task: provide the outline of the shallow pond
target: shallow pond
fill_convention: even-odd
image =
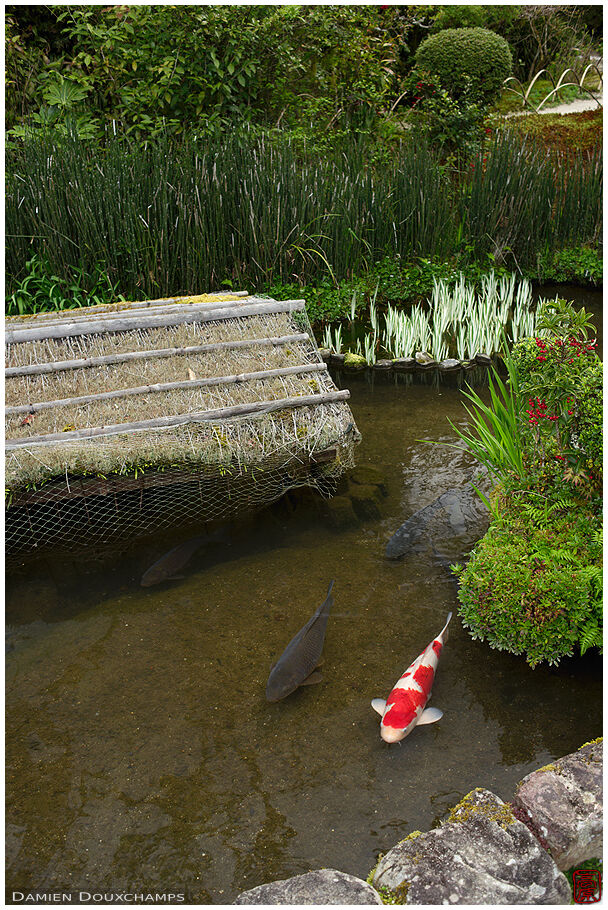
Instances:
[[[243,889],[324,866],[366,877],[378,856],[414,829],[428,830],[472,787],[485,786],[507,800],[523,775],[602,733],[601,659],[595,655],[563,661],[559,668],[528,668],[523,659],[494,651],[470,638],[458,620],[455,586],[448,573],[424,552],[391,563],[383,557],[386,540],[411,513],[470,476],[472,464],[461,453],[425,440],[455,441],[445,416],[461,422],[464,416],[459,389],[445,385],[358,381],[351,382],[351,407],[363,438],[357,462],[379,467],[387,482],[380,516],[337,532],[319,520],[307,500],[292,495],[248,521],[232,527],[227,543],[214,543],[194,556],[181,579],[147,590],[138,586],[143,569],[175,541],[166,535],[129,555],[117,555],[114,570],[97,569],[92,555],[79,561],[46,560],[8,578],[7,755],[8,889],[185,892],[192,903],[230,903]],[[410,662],[440,630],[450,609],[455,611],[431,701],[446,713],[439,723],[418,729],[400,745],[383,744],[370,700],[386,694]],[[265,702],[264,688],[271,663],[322,600],[333,577],[335,602],[327,630],[323,684],[303,688],[277,705]]]

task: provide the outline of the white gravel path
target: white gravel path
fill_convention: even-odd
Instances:
[[[565,114],[596,110],[603,107],[603,96],[599,94],[597,101],[590,98],[577,100],[567,103],[541,108],[539,112],[528,110],[512,112],[506,115],[504,119],[529,115],[536,113],[543,114]]]

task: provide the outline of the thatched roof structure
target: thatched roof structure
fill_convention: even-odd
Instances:
[[[9,513],[54,502],[103,496],[111,491],[158,488],[195,476],[205,478],[208,495],[200,496],[197,508],[208,518],[227,510],[219,489],[230,476],[233,505],[236,477],[257,504],[253,474],[282,472],[283,490],[296,483],[316,483],[320,463],[325,477],[341,473],[352,460],[352,449],[358,435],[346,400],[349,392],[337,390],[317,350],[302,300],[277,301],[240,292],[119,304],[6,319],[6,486],[10,492]],[[153,530],[155,522],[146,518],[145,530]]]

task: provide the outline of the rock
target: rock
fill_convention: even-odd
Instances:
[[[327,500],[323,500],[319,507],[322,515],[332,527],[338,529],[343,528],[357,524],[358,520],[356,515],[350,498],[346,495],[337,495]]]
[[[330,349],[326,348],[319,348],[319,353],[323,361],[327,363],[330,359],[331,357],[331,353]]]
[[[360,904],[366,905],[383,903],[380,896],[370,885],[354,876],[331,869],[321,869],[280,881],[264,884],[242,893],[235,899],[235,904],[298,905],[310,905],[339,904],[343,905]]]
[[[380,511],[378,507],[378,503],[382,497],[382,492],[377,486],[370,484],[355,484],[351,489],[349,495],[356,515],[362,520],[380,518]]]
[[[419,351],[415,353],[415,359],[418,365],[425,365],[436,364],[436,360],[430,355],[426,351],[422,352]]]
[[[461,366],[460,361],[452,358],[447,358],[449,359],[444,360],[439,363],[439,370],[443,372],[450,372],[454,371],[459,370]]]
[[[491,356],[487,353],[477,352],[474,359],[477,363],[481,365],[490,366],[492,362]]]
[[[386,484],[384,473],[380,469],[373,465],[367,464],[362,464],[355,467],[348,476],[350,481],[355,484],[364,484],[362,485],[372,484],[379,487],[383,495],[387,495]]]
[[[364,356],[349,352],[347,352],[344,357],[344,368],[349,370],[356,371],[364,370],[367,366],[367,362]]]
[[[602,786],[603,764],[601,742],[584,745],[581,749],[558,760],[554,763],[531,773],[519,784],[513,802],[516,812],[547,847],[559,868],[564,870],[588,860],[602,855],[603,837],[602,815],[603,811]]]
[[[490,791],[478,789],[468,794],[451,812],[448,821],[440,827],[425,833],[415,832],[388,852],[380,861],[374,873],[373,884],[378,890],[385,888],[401,903],[414,904],[568,904],[571,899],[571,890],[566,878],[531,833],[512,813],[509,807]]]
[[[339,353],[331,353],[330,358],[330,363],[337,365],[341,365],[344,364],[345,354]]]
[[[372,367],[374,371],[388,371],[392,369],[393,363],[391,360],[386,359],[376,360]]]
[[[392,364],[393,370],[396,372],[411,372],[415,370],[417,365],[415,358],[400,358],[393,361]]]

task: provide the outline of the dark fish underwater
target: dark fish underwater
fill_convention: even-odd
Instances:
[[[212,534],[199,535],[182,542],[162,556],[146,570],[141,579],[140,586],[149,587],[173,579],[179,571],[185,567],[195,552],[205,544],[217,542],[227,542],[225,531],[220,529]]]
[[[291,640],[281,656],[271,669],[266,688],[266,699],[270,702],[276,702],[286,697],[302,685],[311,685],[321,681],[322,675],[318,669],[321,657],[329,614],[334,601],[332,593],[333,579],[329,586],[326,599],[310,619]]]
[[[455,559],[460,556],[458,543],[464,542],[463,538],[470,537],[475,540],[482,536],[487,528],[489,513],[470,482],[461,487],[449,489],[428,505],[416,512],[402,524],[389,540],[386,546],[385,555],[390,559],[397,559],[409,552],[415,551],[429,542],[440,546],[444,544],[456,551],[445,556]]]

